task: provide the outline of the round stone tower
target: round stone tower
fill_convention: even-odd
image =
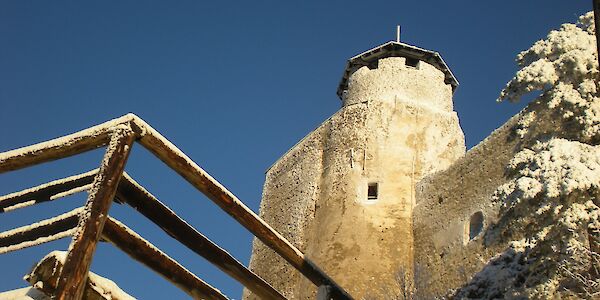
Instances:
[[[438,53],[396,42],[390,42],[350,59],[338,90],[344,106],[337,117],[331,119],[332,126],[324,146],[321,189],[306,251],[307,255],[325,270],[357,299],[367,296],[383,299],[389,297],[397,283],[397,274],[402,273],[409,278],[412,273],[412,208],[415,203],[414,194],[415,184],[426,175],[445,168],[465,153],[464,137],[453,109],[452,94],[458,83]]]
[[[342,108],[285,154],[267,173],[261,206],[261,216],[295,244],[313,261],[324,270],[356,299],[389,299],[398,285],[398,274],[410,278],[413,272],[412,210],[415,203],[415,184],[426,175],[446,168],[465,153],[464,137],[453,109],[452,94],[458,83],[438,53],[401,43],[392,41],[351,58],[347,64],[337,93],[342,101]],[[259,243],[255,243],[251,264],[252,268],[292,299],[314,299],[314,286],[276,259]]]

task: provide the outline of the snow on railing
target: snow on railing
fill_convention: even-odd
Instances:
[[[87,190],[89,195],[85,206],[63,215],[35,224],[0,233],[0,253],[12,251],[68,236],[73,237],[53,296],[57,299],[81,299],[92,257],[99,239],[104,238],[134,258],[160,274],[194,298],[217,299],[227,299],[220,291],[204,282],[123,224],[107,216],[112,200],[130,205],[175,239],[216,266],[260,297],[267,299],[286,299],[283,295],[225,251],[195,229],[123,171],[132,145],[135,140],[156,156],[287,261],[318,287],[318,297],[324,299],[353,299],[347,293],[291,243],[259,217],[234,195],[202,169],[174,145],[141,119],[131,113],[124,116],[70,135],[0,154],[0,173],[14,170],[86,152],[103,146],[107,149],[99,169],[57,180],[35,187],[0,197],[0,213],[25,207]]]

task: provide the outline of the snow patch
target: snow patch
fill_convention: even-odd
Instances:
[[[600,234],[600,133],[600,106],[599,89],[596,79],[599,75],[594,32],[593,12],[580,16],[578,24],[565,24],[550,33],[546,39],[535,43],[532,47],[518,55],[517,62],[521,68],[500,94],[499,100],[518,101],[521,96],[536,90],[542,92],[534,104],[543,106],[541,110],[531,110],[522,115],[515,130],[516,135],[521,138],[521,150],[516,154],[507,167],[508,182],[497,189],[492,199],[501,204],[497,223],[490,226],[484,237],[485,244],[507,243],[509,247],[489,261],[485,267],[452,296],[459,298],[524,298],[539,299],[560,293],[577,293],[581,287],[574,285],[573,273],[582,278],[588,275],[594,262],[590,255],[590,248],[598,246]],[[560,129],[553,132],[536,131],[540,113],[547,113]]]
[[[58,278],[67,255],[67,251],[53,251],[44,257],[34,268],[31,274],[26,275],[24,279],[30,282],[34,286],[41,284],[40,288],[43,288],[45,282],[52,283]],[[90,289],[99,295],[104,299],[113,300],[134,300],[135,298],[129,295],[119,288],[115,282],[100,276],[92,272],[89,272],[86,289]],[[47,269],[48,264],[51,264],[52,270]],[[90,291],[86,291],[87,295]]]

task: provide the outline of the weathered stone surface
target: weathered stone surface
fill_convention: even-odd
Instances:
[[[464,284],[487,264],[491,258],[502,252],[508,247],[509,241],[485,241],[484,237],[490,226],[498,221],[500,204],[491,200],[495,191],[509,180],[505,171],[510,161],[520,150],[551,132],[560,132],[560,124],[554,121],[551,113],[538,103],[532,103],[525,110],[513,117],[478,145],[468,151],[466,155],[446,170],[430,175],[417,183],[416,192],[417,203],[414,209],[413,220],[415,267],[421,270],[425,283],[421,284],[425,289],[419,292],[431,296],[439,296],[447,294],[450,289],[457,288]],[[533,113],[537,116],[536,123],[530,134],[522,138],[517,136],[520,120],[529,113]],[[469,234],[471,218],[477,212],[483,213],[483,226],[478,234],[474,237]]]
[[[394,283],[398,270],[412,270],[412,209],[415,202],[414,184],[426,175],[446,168],[465,153],[464,139],[456,114],[452,109],[452,89],[445,82],[441,71],[423,62],[416,68],[406,66],[404,57],[390,57],[379,60],[377,69],[360,68],[350,77],[343,107],[283,156],[267,173],[261,206],[261,216],[303,251],[357,299],[367,295],[382,296],[382,289]],[[292,299],[312,299],[316,288],[259,242],[255,242],[250,267]],[[377,199],[368,199],[368,184],[377,184]]]
[[[319,193],[322,168],[322,135],[330,125],[326,121],[289,151],[267,171],[260,211],[260,217],[273,227],[303,252],[306,252],[306,230],[313,218]],[[251,269],[264,278],[287,297],[299,294],[299,280],[307,280],[282,258],[255,238],[250,265]],[[249,293],[246,289],[243,293],[248,297]]]

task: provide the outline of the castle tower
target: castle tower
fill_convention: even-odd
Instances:
[[[396,274],[400,272],[413,273],[412,210],[414,205],[415,183],[427,175],[447,167],[465,153],[464,137],[453,109],[452,96],[458,82],[438,53],[401,43],[392,41],[355,56],[348,61],[337,93],[342,101],[342,108],[292,148],[267,171],[260,211],[261,216],[297,246],[357,299],[367,296],[378,299],[386,298],[396,284]],[[255,241],[250,267],[292,299],[313,299],[315,287],[259,242]]]

